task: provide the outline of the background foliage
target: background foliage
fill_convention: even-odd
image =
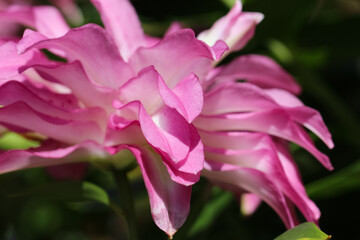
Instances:
[[[318,148],[329,155],[335,168],[334,172],[328,172],[308,153],[296,146],[292,146],[295,158],[299,166],[310,197],[316,202],[322,212],[320,227],[324,232],[333,235],[333,239],[354,239],[358,234],[358,222],[354,221],[360,212],[360,93],[360,1],[356,0],[246,0],[243,7],[247,11],[257,11],[265,14],[265,19],[258,27],[254,39],[238,54],[257,53],[273,57],[299,81],[304,88],[300,98],[308,105],[319,110],[333,135],[335,148],[330,151],[318,141]],[[0,176],[0,239],[32,239],[75,240],[126,239],[126,224],[122,218],[120,210],[115,207],[118,198],[111,174],[90,166],[83,182],[70,183],[64,182],[57,183],[42,169],[35,169],[12,173]],[[246,217],[241,215],[237,201],[231,194],[214,187],[204,180],[194,186],[191,212],[188,220],[174,239],[227,239],[260,240],[273,239],[285,230],[282,223],[273,210],[263,203],[253,216]],[[210,26],[212,22],[227,13],[232,0],[187,0],[177,1],[155,0],[134,0],[133,4],[139,13],[145,29],[149,34],[161,36],[172,21],[177,20],[198,32]],[[134,169],[130,174],[132,180],[132,188],[136,200],[137,220],[141,230],[139,239],[167,239],[151,220],[147,195],[138,170]],[[34,144],[12,135],[5,135],[0,141],[0,148],[6,149]],[[98,14],[88,1],[77,1],[82,10],[86,21],[100,23]]]

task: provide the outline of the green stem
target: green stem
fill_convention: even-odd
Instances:
[[[113,174],[119,193],[120,198],[119,201],[125,217],[127,221],[129,234],[129,240],[138,240],[138,234],[137,227],[135,210],[134,203],[130,186],[130,183],[127,177],[127,173],[125,170],[121,170],[113,169]]]

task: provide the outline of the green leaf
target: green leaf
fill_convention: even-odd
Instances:
[[[310,222],[306,222],[306,223],[301,224],[296,227],[289,230],[285,232],[273,240],[327,240],[331,239],[331,235],[328,235],[321,231],[314,223]]]
[[[351,192],[355,190],[360,190],[360,159],[352,164],[324,178],[311,183],[306,186],[306,190],[308,194],[311,198],[315,198],[320,199],[325,198],[334,197],[338,196],[347,192]]]
[[[36,187],[8,195],[9,198],[16,197],[41,197],[56,200],[72,202],[79,202],[94,201],[109,205],[110,203],[108,195],[105,190],[98,186],[92,183],[88,182],[53,182],[42,186]]]

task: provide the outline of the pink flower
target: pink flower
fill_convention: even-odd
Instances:
[[[332,168],[328,158],[316,149],[303,126],[318,135],[328,146],[332,147],[331,137],[318,112],[303,105],[294,95],[301,90],[292,77],[273,61],[263,56],[252,55],[239,57],[226,66],[215,67],[229,52],[240,50],[253,35],[256,26],[262,19],[261,13],[245,13],[241,11],[241,5],[238,1],[229,14],[217,21],[212,28],[196,37],[191,29],[172,28],[161,40],[145,35],[135,12],[128,0],[91,0],[101,15],[105,29],[93,24],[88,24],[71,30],[54,7],[15,8],[1,12],[0,17],[33,27],[36,31],[27,29],[19,42],[3,41],[0,45],[0,121],[3,126],[17,132],[37,132],[47,137],[39,148],[24,150],[11,150],[0,155],[0,172],[4,173],[21,169],[84,161],[107,161],[116,165],[117,155],[131,152],[139,164],[149,196],[153,219],[158,226],[171,237],[184,223],[190,206],[191,185],[198,181],[205,162],[203,176],[220,185],[242,195],[244,212],[251,213],[262,199],[275,209],[288,227],[292,227],[296,222],[291,210],[294,203],[308,220],[317,222],[320,213],[313,202],[307,197],[296,167],[287,149],[288,142],[294,142],[309,151],[327,167]],[[66,63],[48,60],[39,49],[46,49],[65,59]],[[247,82],[236,82],[240,79]]]

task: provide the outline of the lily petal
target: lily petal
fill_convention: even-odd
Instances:
[[[264,147],[264,138],[268,138],[267,134],[258,132],[234,131],[236,132],[226,131],[227,132],[218,131],[207,131],[200,129],[198,131],[200,135],[205,146],[216,148],[230,149],[237,150],[258,149]],[[268,145],[267,141],[265,146]]]
[[[251,168],[239,167],[227,164],[209,161],[206,161],[205,168],[203,171],[203,175],[208,178],[217,181],[232,185],[249,192],[254,193],[271,206],[278,214],[285,224],[288,229],[294,227],[294,221],[289,210],[287,206],[285,197],[278,188],[265,174],[260,171]]]
[[[33,7],[16,5],[8,8],[3,11],[0,11],[0,20],[19,23],[30,27],[34,28],[43,35],[50,38],[53,38],[62,36],[70,29],[66,22],[59,11],[55,7],[47,6],[43,6]]]
[[[89,120],[78,121],[72,120],[67,120],[46,115],[36,111],[23,102],[17,102],[0,108],[0,123],[7,124],[37,132],[59,141],[71,144],[76,144],[88,140],[93,140],[97,142],[102,142],[105,135],[97,123]]]
[[[245,80],[249,82],[257,85],[263,88],[277,88],[284,89],[291,92],[295,94],[299,94],[301,90],[300,86],[296,82],[294,78],[289,74],[279,65],[275,61],[265,56],[257,55],[251,54],[253,55],[247,55],[241,56],[233,60],[230,64],[220,67],[216,72],[215,76],[212,76],[212,80],[209,82],[219,82],[228,81]]]
[[[248,83],[242,83],[229,82],[220,84],[205,95],[204,106],[202,112],[203,115],[214,115],[226,113],[232,113],[247,112],[254,111],[265,110],[278,107],[276,103],[271,97],[267,96],[265,92],[261,89],[255,85]]]
[[[269,89],[263,89],[264,92],[269,96],[279,105],[285,107],[297,107],[304,106],[304,105],[299,98],[292,93],[283,89],[275,88],[271,88]]]
[[[287,111],[291,116],[294,120],[301,124],[317,135],[330,149],[334,147],[334,143],[333,143],[331,135],[322,118],[319,112],[315,110],[305,106],[301,107],[291,108],[287,109]]]
[[[46,67],[39,65],[31,66],[44,78],[53,81],[61,83],[69,88],[74,95],[87,106],[90,107],[99,106],[106,110],[111,111],[112,109],[112,101],[116,98],[117,94],[115,90],[99,85],[88,78],[80,62],[75,60],[74,62],[66,64],[62,64],[52,67]]]
[[[18,78],[21,71],[21,67],[28,64],[34,62],[47,65],[51,63],[41,52],[36,49],[30,50],[22,55],[18,55],[16,47],[16,42],[8,41],[0,46],[0,84],[7,80],[13,80],[14,78]]]
[[[100,85],[111,88],[117,88],[134,75],[133,74],[132,69],[124,62],[116,49],[117,48],[113,41],[106,31],[100,27],[94,24],[88,24],[78,28],[72,29],[65,35],[59,38],[39,40],[38,33],[33,33],[26,36],[18,43],[17,48],[20,53],[24,53],[30,49],[37,48],[53,48],[66,52],[67,60],[71,62],[77,60],[81,62],[90,79]],[[97,60],[101,58],[101,62]]]
[[[281,141],[264,134],[264,137],[259,139],[260,142],[250,148],[242,150],[234,150],[229,146],[224,146],[224,148],[205,146],[205,158],[208,160],[235,165],[241,167],[245,167],[255,169],[260,171],[267,175],[277,186],[286,197],[298,207],[308,221],[317,222],[320,216],[320,212],[316,206],[308,197],[301,182],[296,168],[293,162],[283,156],[284,146],[278,146],[277,148],[274,142],[280,144]],[[229,143],[239,140],[240,142],[244,142],[248,139],[253,142],[252,133],[231,135],[227,134],[222,134],[222,141],[225,137],[229,139],[223,141]],[[213,133],[214,136],[220,136],[216,133]],[[282,147],[281,152],[279,151],[279,147]],[[253,209],[250,204],[250,209]],[[294,176],[289,175],[294,174]]]
[[[202,129],[210,131],[237,131],[241,130],[250,131],[258,131],[267,133],[293,142],[303,147],[319,160],[326,168],[333,169],[328,157],[317,149],[309,136],[297,123],[293,122],[290,115],[283,109],[271,109],[271,110],[248,113],[232,114],[226,114],[214,116],[204,116],[200,115],[194,122],[195,126]]]
[[[18,102],[23,102],[30,106],[33,110],[46,115],[56,118],[64,120],[79,121],[96,121],[103,124],[106,124],[106,116],[102,109],[98,108],[78,109],[74,109],[68,110],[57,105],[53,105],[51,101],[46,101],[42,99],[29,89],[21,83],[14,81],[10,81],[0,86],[0,104],[5,106],[17,103]],[[60,95],[54,94],[54,99],[59,99]],[[69,100],[66,96],[63,99],[63,101]]]
[[[152,65],[143,69],[139,72],[137,76],[127,81],[124,85],[120,87],[118,91],[120,100],[125,104],[136,100],[140,101],[142,105],[149,114],[152,115],[158,111],[164,104],[161,98],[159,91],[159,83],[164,81],[162,78],[154,68]]]
[[[172,92],[163,81],[159,82],[159,86],[160,94],[163,100],[166,105],[175,109],[190,123],[200,114],[202,108],[203,102],[203,91],[198,79],[194,74],[190,74],[190,75],[181,80],[175,87]]]
[[[253,37],[255,30],[256,25],[261,22],[264,16],[260,13],[242,12],[242,6],[240,1],[235,1],[234,5],[230,12],[225,16],[216,21],[210,29],[202,32],[198,35],[198,39],[199,39],[207,43],[208,45],[213,46],[217,40],[223,40],[229,47],[231,51],[235,51],[239,50],[244,47],[249,40]]]
[[[72,146],[63,146],[65,145],[54,141],[46,141],[41,147],[27,150],[10,150],[5,152],[0,155],[0,173],[5,173],[27,168],[31,168],[51,166],[62,164],[79,162],[90,161],[95,161],[98,159],[105,159],[109,157],[108,153],[104,151],[102,146],[92,141],[88,141]]]
[[[132,121],[138,120],[140,124],[142,132],[148,142],[162,155],[164,162],[167,166],[173,180],[184,185],[191,185],[198,181],[200,176],[200,171],[202,170],[204,158],[203,153],[203,147],[198,134],[194,126],[188,123],[176,110],[166,107],[164,107],[158,112],[154,116],[150,116],[139,101],[134,101],[119,108],[120,113],[119,116],[125,116],[127,115],[133,117]]]
[[[135,10],[128,0],[92,0],[92,2],[98,10],[100,12],[101,18],[108,32],[112,35],[115,40],[121,55],[126,62],[130,58],[134,51],[138,48],[146,45],[144,33],[142,29],[141,24],[135,11]]]
[[[299,123],[313,132],[330,148],[332,148],[333,144],[330,133],[327,128],[320,114],[315,110],[305,106],[294,96],[285,90],[275,89],[271,89],[266,91],[252,84],[246,83],[233,83],[223,83],[219,85],[205,95],[205,103],[201,114],[208,115],[215,115],[227,113],[234,113],[267,110],[278,108],[284,109],[291,117],[292,120]]]
[[[154,221],[158,227],[168,234],[171,239],[177,230],[182,226],[189,212],[190,206],[191,187],[182,185],[177,183],[172,180],[168,172],[159,155],[158,155],[150,149],[143,147],[138,147],[126,145],[118,147],[118,150],[127,149],[131,151],[137,160],[141,170],[146,188],[148,192],[152,214]]]
[[[280,161],[289,184],[291,185],[292,191],[288,189],[289,194],[289,198],[293,201],[303,214],[307,220],[313,222],[318,223],[320,216],[320,211],[313,201],[308,197],[300,176],[299,171],[297,167],[295,162],[291,156],[286,146],[289,145],[280,140],[275,140],[276,147],[278,154],[278,158]]]
[[[139,48],[128,61],[135,71],[138,72],[142,69],[149,66],[154,66],[169,87],[171,89],[179,83],[183,79],[193,73],[202,81],[204,77],[211,68],[211,65],[214,58],[214,53],[212,49],[204,43],[196,39],[193,31],[189,29],[183,29],[166,36],[157,44],[155,46],[148,48]]]
[[[168,87],[163,79],[154,68],[155,67],[151,66],[141,70],[136,78],[131,79],[119,89],[119,98],[125,103],[136,100],[140,100],[147,112],[151,115],[155,114],[164,104],[171,108],[175,109],[190,123],[194,118],[200,114],[203,102],[202,89],[197,77],[193,74],[191,74],[180,81],[172,90]],[[146,85],[146,88],[142,87]]]
[[[252,215],[256,210],[261,203],[262,202],[260,196],[259,198],[256,194],[250,193],[246,193],[241,195],[241,212],[246,216]]]
[[[48,88],[45,84],[45,86],[41,83],[34,82],[33,79],[29,80],[28,77],[26,80],[21,82],[21,85],[27,89],[39,98],[48,103],[51,105],[64,110],[70,111],[81,108],[78,100],[73,94],[69,93],[63,93],[61,92],[59,93],[52,88]]]

